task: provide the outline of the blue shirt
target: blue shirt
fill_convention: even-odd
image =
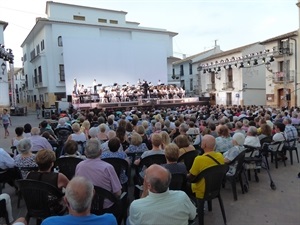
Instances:
[[[59,216],[55,216],[49,217],[44,220],[43,219],[42,225],[56,225],[60,224],[69,225],[95,225],[103,224],[108,225],[117,225],[117,223],[116,219],[113,214],[109,214],[107,213],[99,216],[92,214],[91,214],[87,216],[75,216],[71,215]]]

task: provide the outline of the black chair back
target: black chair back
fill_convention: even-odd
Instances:
[[[190,170],[193,164],[194,160],[199,154],[197,150],[193,150],[195,151],[190,151],[183,154],[178,158],[177,162],[184,162],[184,163],[186,167],[188,172]]]
[[[211,200],[215,198],[220,194],[220,190],[222,185],[223,179],[227,173],[229,166],[224,164],[225,165],[216,165],[208,168],[204,170],[196,176],[196,177],[192,182],[192,183],[196,183],[200,181],[201,179],[205,179],[205,191],[203,199],[206,200]]]
[[[182,173],[176,173],[172,174],[172,175],[169,187],[170,190],[180,190],[184,191],[186,187],[187,179],[187,175]]]
[[[59,171],[60,172],[64,174],[69,180],[71,180],[75,174],[76,167],[78,163],[79,163],[84,159],[73,157],[62,157],[55,160],[54,167],[58,169]]]
[[[114,194],[107,190],[103,188],[96,186],[94,186],[95,193],[92,201],[91,208],[91,213],[92,213],[96,215],[101,215],[105,213],[112,213],[117,219],[119,225],[121,224],[123,219],[126,219],[127,215],[127,198],[128,196],[127,192],[123,192],[119,199]],[[104,209],[103,206],[104,202],[106,199],[114,203],[110,208]]]
[[[102,160],[112,165],[114,168],[119,178],[123,170],[125,170],[126,175],[128,176],[129,165],[127,161],[127,160],[119,158],[103,158]]]
[[[144,166],[148,167],[153,164],[164,164],[166,163],[166,159],[164,154],[153,154],[155,155],[150,155],[145,157],[141,159],[139,166],[139,167],[143,167]]]
[[[16,183],[21,193],[26,205],[27,209],[26,219],[28,223],[31,217],[37,218],[37,222],[41,222],[41,220],[50,216],[57,215],[62,215],[66,212],[66,208],[60,207],[55,204],[53,200],[55,199],[58,200],[63,197],[63,193],[57,188],[47,183],[39,181],[28,179],[18,180],[17,179]]]

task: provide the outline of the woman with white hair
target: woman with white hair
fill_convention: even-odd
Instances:
[[[15,166],[19,168],[30,167],[36,167],[38,166],[35,161],[35,153],[34,155],[31,151],[32,144],[31,146],[31,141],[28,139],[23,139],[21,140],[20,140],[17,146],[17,149],[19,153],[15,158]],[[25,179],[26,178],[29,171],[21,170],[21,174],[23,179]]]

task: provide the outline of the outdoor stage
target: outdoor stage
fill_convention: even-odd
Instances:
[[[101,102],[97,99],[92,99],[94,98],[90,95],[88,99],[82,99],[85,101],[79,101],[79,99],[73,99],[72,103],[75,110],[76,109],[80,109],[103,108],[119,108],[117,109],[132,107],[138,107],[142,108],[146,107],[153,108],[172,107],[176,107],[186,105],[208,105],[209,103],[209,98],[190,97],[188,98],[165,99],[157,99],[153,98],[145,99],[140,99],[136,101],[111,102],[105,103],[106,102]]]

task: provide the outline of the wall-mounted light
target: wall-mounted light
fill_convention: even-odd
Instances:
[[[221,75],[217,72],[215,74],[216,79],[220,80],[221,79]]]
[[[272,56],[270,56],[270,58],[269,62],[273,62],[274,61],[274,57]]]
[[[253,65],[258,65],[258,63],[257,59],[254,59],[254,61]]]
[[[217,70],[218,72],[221,71],[221,67],[219,66]]]
[[[265,63],[265,57],[262,58],[262,63]]]
[[[6,64],[4,62],[1,64],[2,74],[3,76],[4,74],[5,69],[6,71]]]
[[[244,68],[244,65],[242,61],[240,64],[240,67],[238,68]]]

